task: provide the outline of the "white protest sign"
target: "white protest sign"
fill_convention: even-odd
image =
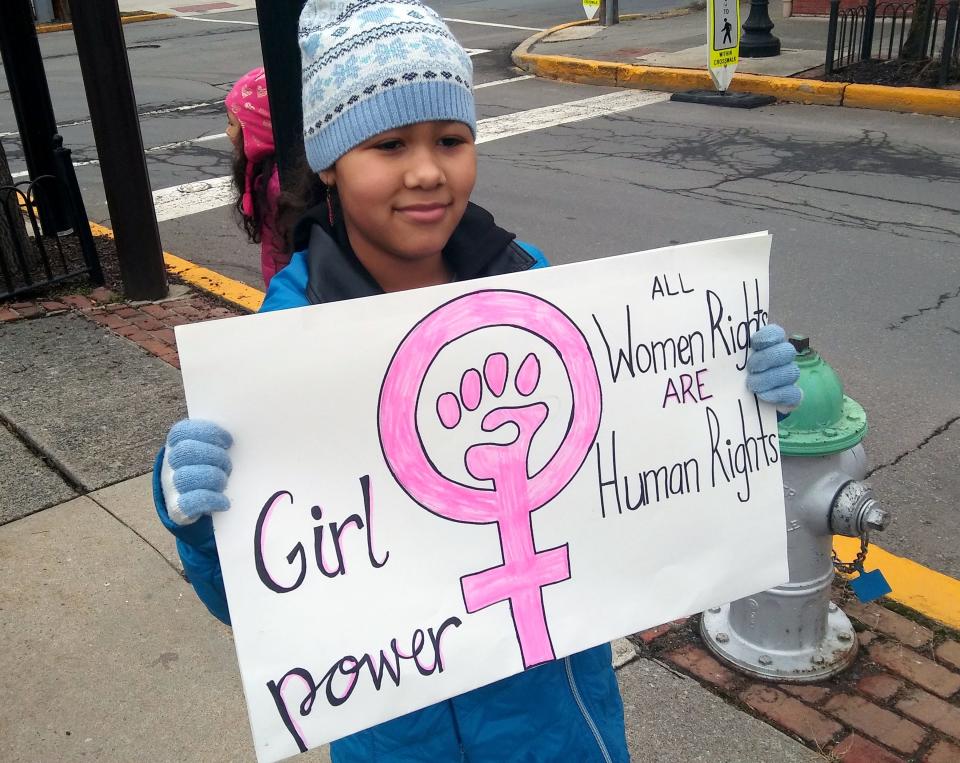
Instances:
[[[216,420],[234,435],[229,511],[215,515],[216,535],[257,754],[261,761],[277,760],[563,656],[781,583],[788,578],[784,513],[775,411],[759,404],[744,386],[748,337],[767,321],[769,237],[757,234],[399,293],[180,327],[177,336],[190,416]]]
[[[720,91],[726,91],[734,75],[739,59],[740,26],[739,5],[738,0],[708,0],[708,31],[709,53],[708,67],[715,86]]]
[[[600,0],[582,0],[583,9],[586,15],[587,19],[593,19],[600,7]]]

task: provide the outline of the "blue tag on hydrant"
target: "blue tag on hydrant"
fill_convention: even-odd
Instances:
[[[869,572],[864,572],[862,564],[857,567],[858,576],[850,579],[849,583],[854,593],[860,602],[868,603],[888,594],[893,591],[880,570],[873,570]]]

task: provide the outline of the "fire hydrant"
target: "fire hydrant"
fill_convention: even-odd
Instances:
[[[861,537],[861,557],[865,554],[868,532],[886,528],[890,518],[864,483],[868,462],[861,442],[867,431],[866,413],[858,403],[843,394],[843,386],[835,371],[810,347],[808,338],[796,335],[790,339],[797,351],[801,374],[798,383],[804,393],[802,404],[778,425],[786,512],[789,582],[703,613],[700,632],[709,649],[724,661],[743,672],[762,679],[793,682],[812,682],[840,672],[852,663],[859,643],[848,617],[830,600],[834,574],[833,535]]]

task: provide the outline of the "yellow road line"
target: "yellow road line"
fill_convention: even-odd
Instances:
[[[869,570],[880,568],[892,589],[889,598],[952,628],[960,629],[960,581],[926,567],[909,559],[892,554],[871,543],[865,566]],[[854,558],[860,547],[859,539],[836,536],[834,540],[834,547],[840,558],[846,561]]]
[[[265,296],[264,292],[211,270],[197,265],[187,260],[167,252],[163,252],[164,261],[167,271],[198,289],[251,312],[259,310]],[[113,237],[113,230],[90,221],[92,234]]]
[[[174,18],[174,16],[166,13],[152,12],[127,16],[121,16],[121,23],[125,24],[145,21],[160,20]],[[71,22],[54,22],[52,23],[43,23],[35,25],[37,34],[72,30],[73,27]]]

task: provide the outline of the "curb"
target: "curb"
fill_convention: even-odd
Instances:
[[[241,282],[195,264],[189,261],[164,251],[163,256],[165,265],[168,272],[201,291],[251,313],[257,313],[266,295],[261,291]],[[91,232],[95,235],[113,237],[113,231],[109,228],[90,221]]]
[[[161,20],[175,18],[173,15],[165,13],[155,12],[120,17],[121,24],[135,23],[145,21]],[[74,29],[71,22],[62,22],[60,23],[43,23],[35,25],[37,34],[65,31]]]
[[[945,91],[927,88],[853,84],[807,79],[736,73],[730,87],[731,91],[774,96],[778,101],[859,108],[952,117],[960,117],[960,91]],[[596,20],[565,23],[535,34],[523,41],[513,52],[511,57],[516,66],[539,77],[577,83],[675,92],[694,89],[713,89],[712,79],[706,70],[663,67],[602,61],[555,55],[531,53],[531,48],[555,32],[574,26],[593,25]]]

